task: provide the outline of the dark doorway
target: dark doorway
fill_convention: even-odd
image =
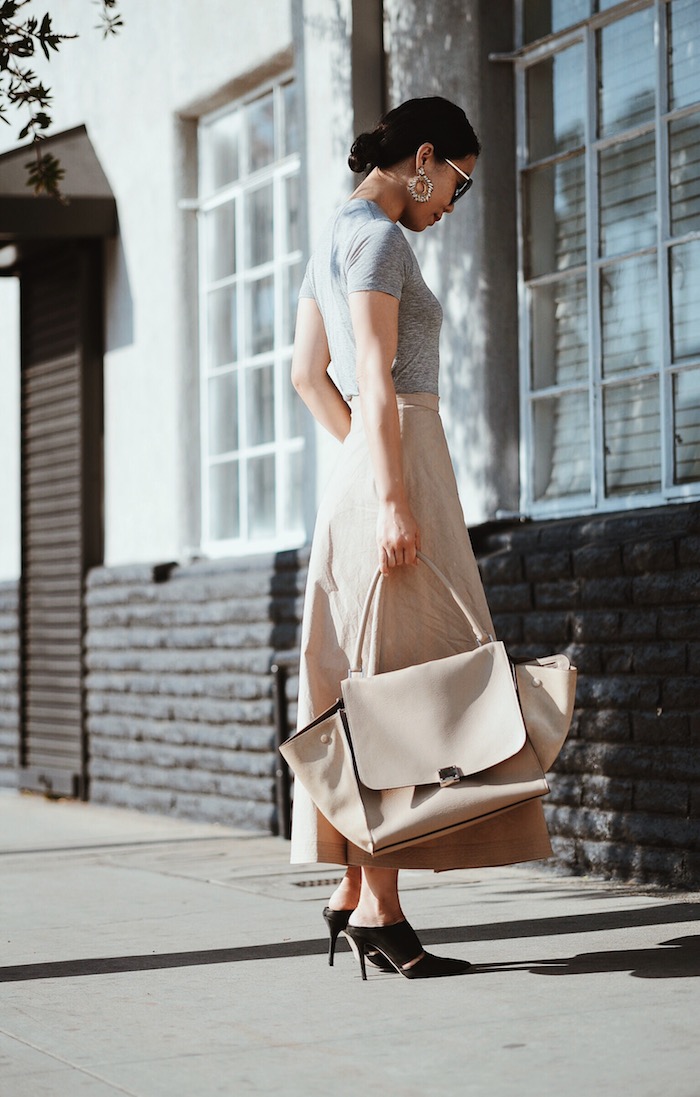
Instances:
[[[84,695],[84,583],[87,570],[103,559],[103,407],[102,244],[96,241],[62,243],[32,256],[21,265],[21,472],[22,570],[20,588],[20,788],[87,799],[88,793],[87,745]]]

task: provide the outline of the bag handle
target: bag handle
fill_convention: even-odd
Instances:
[[[481,630],[473,615],[443,572],[428,558],[418,550],[417,555],[418,559],[428,566],[445,587],[471,627],[477,646],[481,646],[487,638],[493,641],[493,637],[485,635]],[[349,672],[350,676],[362,674],[362,650],[371,607],[375,593],[383,578],[382,570],[378,567],[373,577],[363,606],[358,637],[351,666]]]

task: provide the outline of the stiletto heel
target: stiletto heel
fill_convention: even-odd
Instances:
[[[323,916],[329,929],[330,939],[328,958],[329,967],[334,965],[334,956],[338,935],[346,929],[351,911],[347,910],[342,910],[336,911],[327,906],[323,909]]]
[[[327,906],[323,910],[323,916],[328,928],[330,936],[328,959],[329,966],[334,966],[334,956],[338,937],[342,932],[346,932],[351,910],[334,910]],[[373,965],[385,972],[394,972],[394,965],[389,961],[378,951],[371,950],[367,952],[367,958]],[[358,955],[354,941],[349,942]],[[364,964],[364,955],[361,963]]]
[[[463,974],[469,970],[471,965],[465,961],[437,956],[425,951],[411,926],[405,920],[390,926],[374,927],[359,927],[347,923],[345,930],[346,936],[356,945],[363,980],[366,980],[365,953],[368,948],[380,955],[397,971],[409,979],[440,977]]]

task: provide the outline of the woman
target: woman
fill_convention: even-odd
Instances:
[[[421,549],[449,578],[487,633],[493,628],[465,525],[438,411],[438,348],[442,311],[424,282],[416,258],[398,224],[419,233],[439,222],[470,188],[481,146],[463,111],[443,98],[410,99],[386,115],[373,132],[359,135],[352,147],[348,163],[353,171],[367,174],[327,226],[310,261],[300,294],[292,371],[293,384],[315,418],[343,444],[340,460],[320,505],[311,553],[303,622],[299,701],[299,728],[334,704],[347,673],[364,597],[378,563],[385,577],[380,612],[375,617],[368,664],[373,672],[393,670],[474,648],[474,640],[462,615],[431,572],[416,560]],[[340,863],[348,867],[323,913],[331,933],[330,964],[339,932],[344,931],[362,958],[411,978],[458,974],[468,969],[468,963],[426,954],[403,914],[397,887],[400,867],[443,869],[509,863],[548,856],[551,851],[540,804],[536,801],[447,836],[374,857],[352,845],[318,812],[298,782],[293,805],[292,862]],[[327,374],[331,360],[339,386]]]

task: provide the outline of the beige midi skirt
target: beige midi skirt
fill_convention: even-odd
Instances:
[[[367,589],[377,566],[376,525],[378,506],[369,453],[358,399],[352,401],[352,423],[337,465],[321,501],[312,544],[302,626],[298,718],[299,729],[335,703],[348,670]],[[316,808],[300,783],[296,781],[293,804],[291,863],[375,864],[379,867],[445,869],[507,864],[550,856],[551,848],[539,799],[448,835],[382,855],[370,855],[346,840]],[[410,505],[419,525],[422,551],[445,573],[474,614],[483,631],[493,635],[493,626],[464,519],[435,395],[421,393],[398,396],[405,483]],[[386,579],[365,644],[364,668],[371,673],[393,670],[473,649],[476,644],[468,623],[439,581],[426,566],[393,568]]]

